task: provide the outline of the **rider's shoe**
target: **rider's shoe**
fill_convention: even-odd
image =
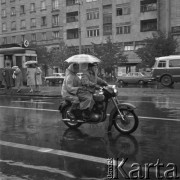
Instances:
[[[76,119],[75,118],[74,114],[70,111],[67,111],[67,114],[68,118],[72,119]]]
[[[88,121],[90,121],[90,114],[91,116],[89,109],[85,109],[87,110],[83,110],[82,115],[83,116],[83,120],[87,122]]]

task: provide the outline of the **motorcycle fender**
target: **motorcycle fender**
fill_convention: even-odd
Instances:
[[[66,106],[70,104],[69,103],[65,101],[62,101],[59,106],[58,110],[62,113]]]
[[[119,109],[128,109],[133,110],[137,108],[133,105],[129,103],[121,103],[119,104],[118,105]]]

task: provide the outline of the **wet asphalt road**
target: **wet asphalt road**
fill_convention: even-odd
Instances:
[[[173,162],[177,168],[177,172],[180,173],[180,135],[180,96],[166,97],[168,96],[140,97],[120,97],[121,102],[128,102],[137,106],[136,113],[140,116],[139,128],[130,136],[126,136],[120,135],[114,128],[111,135],[106,134],[107,122],[96,125],[83,125],[77,130],[71,130],[66,127],[61,120],[61,116],[57,110],[60,99],[20,97],[10,97],[0,96],[0,161],[0,178],[11,179],[47,180],[94,179],[106,179],[108,170],[106,158],[129,158],[124,166],[127,172],[133,163],[139,163],[143,168],[145,163],[156,163],[158,159],[166,166],[159,171],[163,174],[167,169],[166,165]],[[151,170],[151,179],[154,179],[155,170]],[[119,179],[123,179],[121,175],[119,173]]]

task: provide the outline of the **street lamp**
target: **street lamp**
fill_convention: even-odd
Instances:
[[[79,5],[78,20],[79,18],[79,27],[78,31],[79,37],[79,54],[83,53],[82,52],[81,38],[81,6],[82,2],[79,0],[77,4]]]

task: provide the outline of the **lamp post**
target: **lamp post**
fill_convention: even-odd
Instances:
[[[79,54],[83,53],[82,52],[81,38],[81,4],[80,0],[78,2],[79,10],[78,14],[79,26],[78,32],[79,38]]]

